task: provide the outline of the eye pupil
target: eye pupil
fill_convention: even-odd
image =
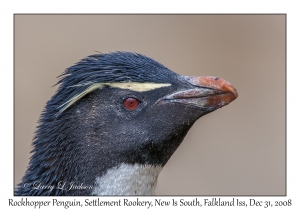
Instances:
[[[124,100],[123,104],[126,109],[131,110],[135,110],[138,106],[140,102],[136,99],[134,98],[128,98]]]

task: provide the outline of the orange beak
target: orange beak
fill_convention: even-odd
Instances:
[[[238,94],[236,90],[230,83],[223,79],[215,77],[209,76],[192,77],[184,76],[183,78],[188,82],[195,87],[191,89],[179,91],[166,96],[164,99],[173,102],[188,104],[208,111],[212,111],[228,104],[237,98]]]

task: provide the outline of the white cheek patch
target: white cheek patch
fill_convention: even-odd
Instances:
[[[115,88],[126,89],[138,92],[144,92],[157,89],[159,88],[171,86],[171,84],[167,83],[146,83],[132,82],[129,82],[125,83],[89,83],[77,85],[75,85],[72,87],[79,86],[88,86],[84,91],[76,95],[63,104],[58,107],[62,109],[60,109],[59,113],[61,113],[65,110],[83,97],[87,94],[97,89],[102,88],[105,86],[107,86]]]
[[[96,185],[91,195],[154,195],[158,176],[162,169],[163,168],[159,166],[147,165],[134,164],[136,165],[126,164],[122,163],[119,167],[112,168],[107,171],[106,174],[101,177],[97,177],[95,181]]]

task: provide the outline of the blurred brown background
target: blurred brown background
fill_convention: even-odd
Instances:
[[[19,183],[24,174],[29,161],[32,140],[39,116],[45,104],[55,92],[57,87],[52,87],[57,81],[56,77],[67,68],[84,57],[99,51],[105,53],[113,51],[130,51],[144,54],[160,62],[170,69],[180,74],[197,76],[206,75],[221,77],[233,84],[239,93],[239,97],[229,105],[205,116],[196,122],[181,145],[164,168],[158,180],[157,195],[285,195],[285,50],[285,15],[15,15],[15,152],[15,185]]]

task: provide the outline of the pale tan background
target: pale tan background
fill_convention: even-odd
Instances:
[[[57,81],[56,77],[67,68],[84,57],[99,51],[105,53],[118,50],[142,53],[160,62],[173,71],[185,75],[209,75],[224,78],[235,86],[240,95],[235,102],[199,119],[188,134],[184,141],[166,165],[159,178],[157,190],[157,195],[285,195],[285,58],[285,15],[15,15],[15,167],[15,185],[19,182],[25,171],[29,160],[32,140],[39,116],[46,102],[54,93],[57,87],[52,87]]]

